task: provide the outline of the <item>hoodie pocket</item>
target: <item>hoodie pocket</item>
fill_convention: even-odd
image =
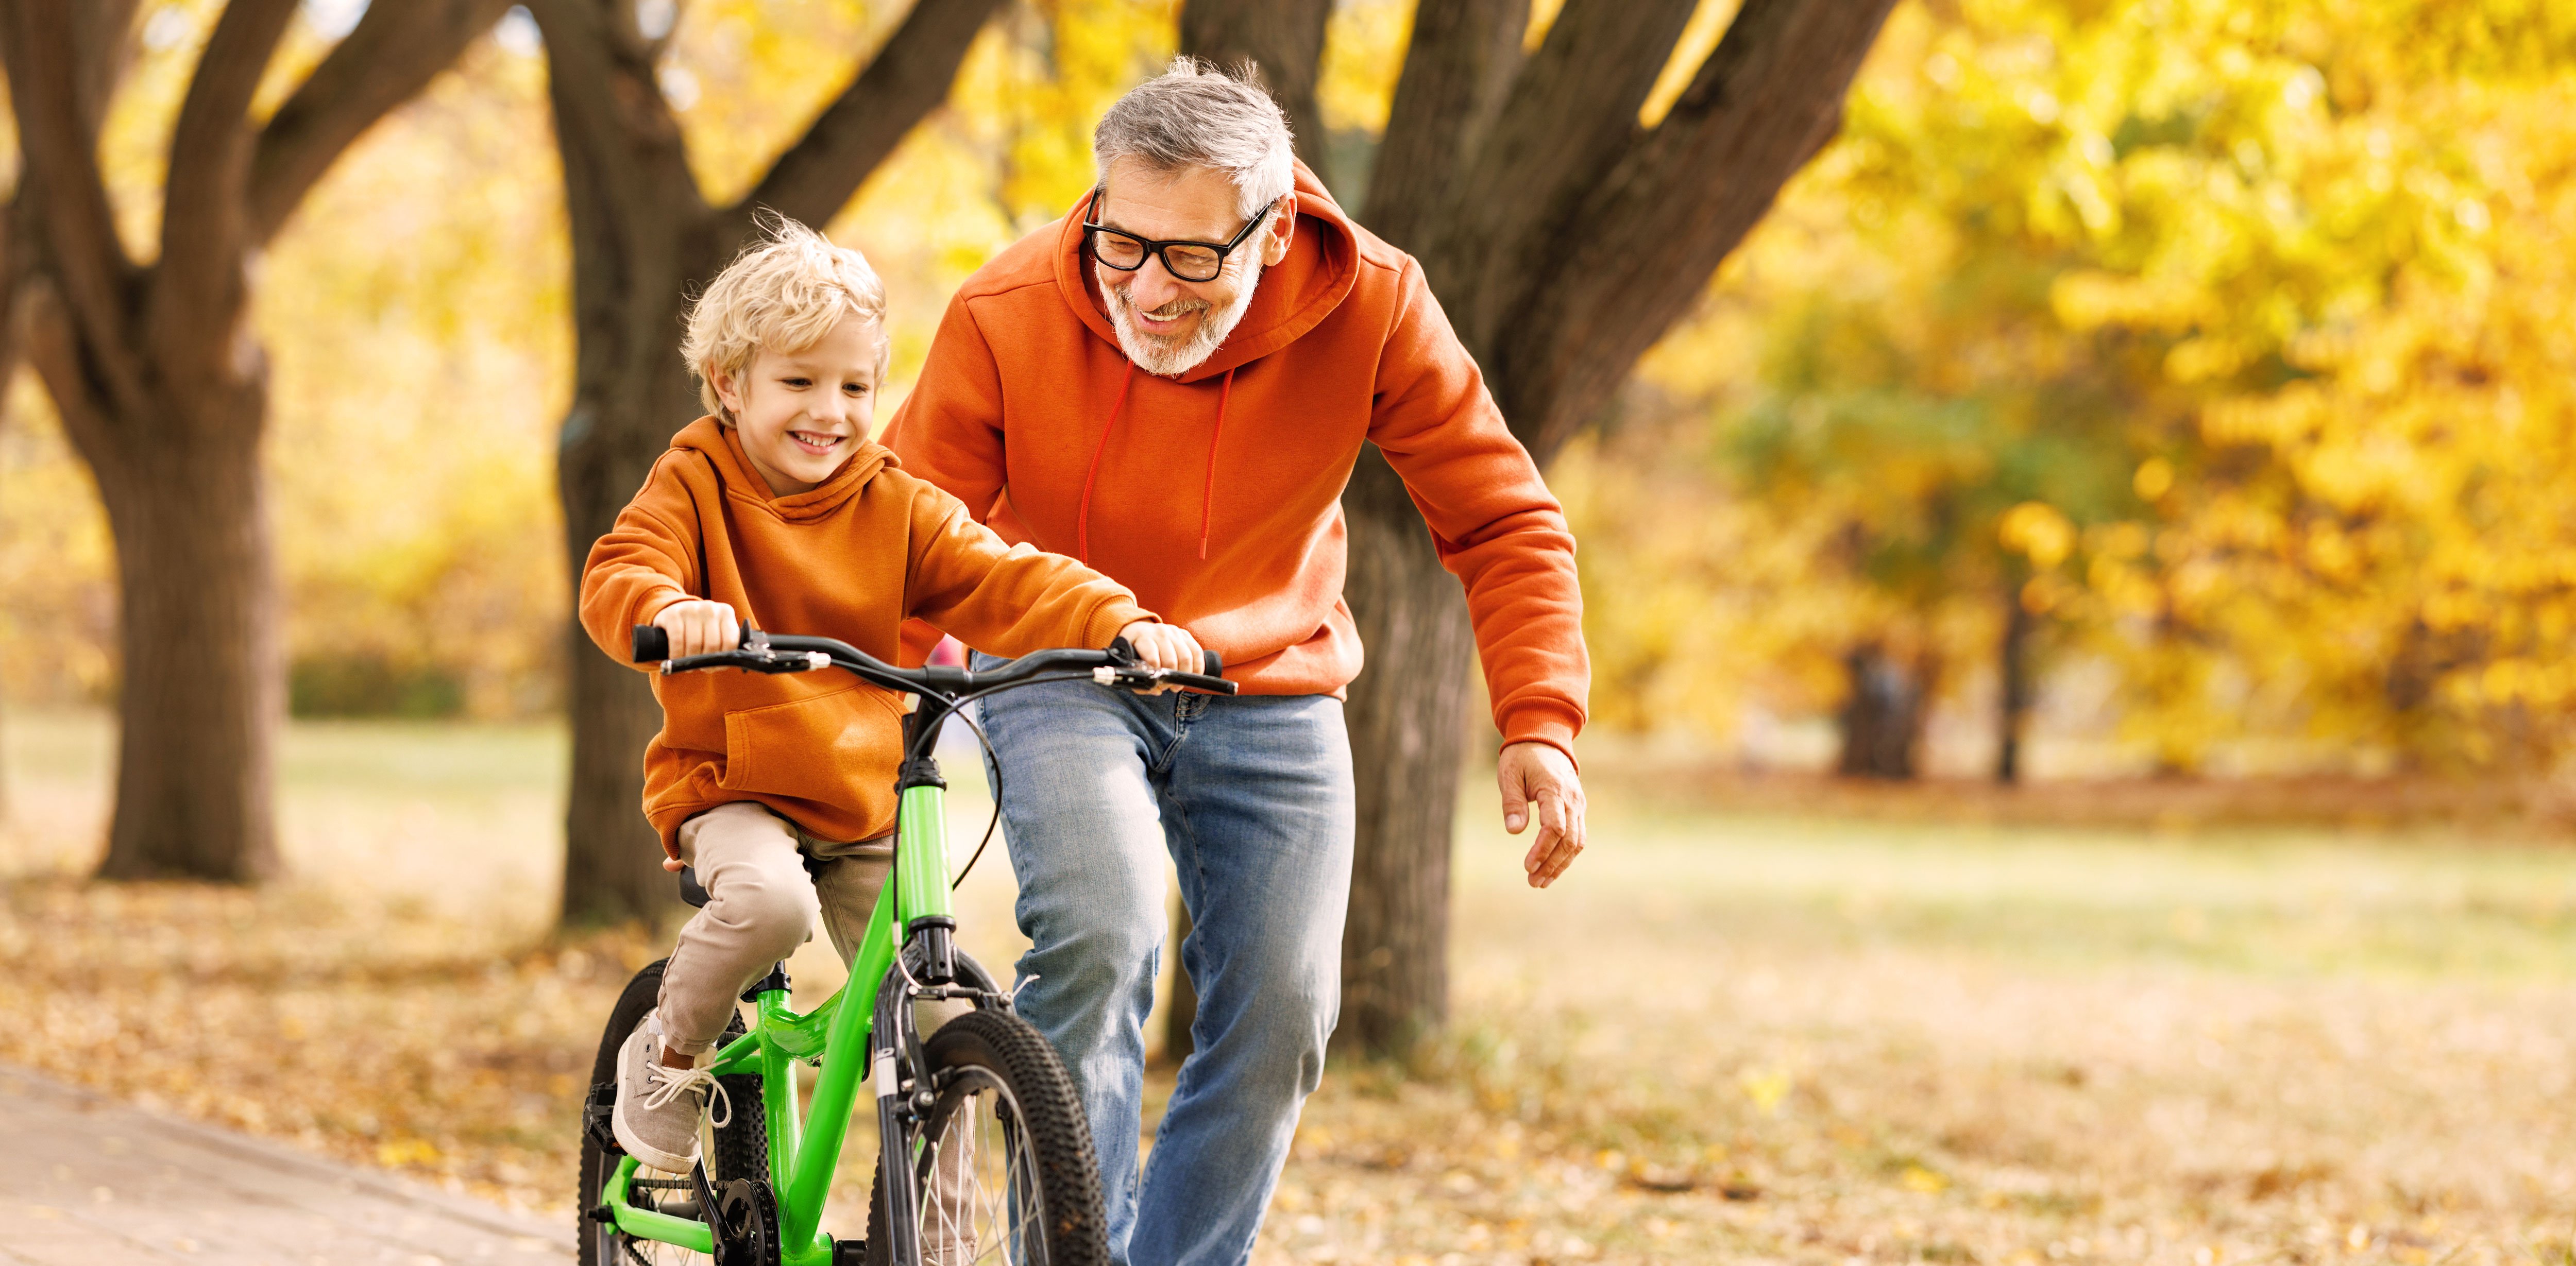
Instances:
[[[729,790],[849,805],[868,796],[872,782],[891,784],[900,749],[900,726],[904,712],[902,696],[862,683],[796,701],[726,712],[726,767],[719,785]]]

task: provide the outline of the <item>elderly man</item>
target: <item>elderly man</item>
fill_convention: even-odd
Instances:
[[[1084,559],[1222,654],[1241,695],[1125,698],[1074,686],[1020,690],[985,702],[1025,934],[1023,1011],[1059,1048],[1080,1090],[1102,1164],[1112,1254],[1138,1266],[1245,1261],[1334,1026],[1353,833],[1352,772],[1340,692],[1362,669],[1362,650],[1341,592],[1347,563],[1339,499],[1364,441],[1376,442],[1410,489],[1468,599],[1503,746],[1499,776],[1507,827],[1539,826],[1524,865],[1531,885],[1549,885],[1583,847],[1583,797],[1570,746],[1584,719],[1588,674],[1571,535],[1529,456],[1510,434],[1413,260],[1350,221],[1294,157],[1284,116],[1261,89],[1184,58],[1116,103],[1095,131],[1099,184],[1064,217],[1004,251],[964,285],[947,309],[918,384],[886,434],[907,467],[961,497],[1006,538]],[[1141,1178],[1137,1173],[1145,1026],[1165,937],[1165,856],[1196,926],[1179,951],[1199,997],[1194,1042]]]

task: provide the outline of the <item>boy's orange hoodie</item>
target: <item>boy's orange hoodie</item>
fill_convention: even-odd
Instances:
[[[762,630],[834,638],[892,662],[904,620],[923,619],[988,653],[1012,656],[1054,646],[1105,647],[1127,623],[1152,618],[1124,587],[1072,561],[1000,540],[951,495],[901,470],[893,453],[866,441],[828,481],[804,493],[775,498],[744,453],[734,430],[707,416],[684,428],[584,566],[580,611],[583,626],[602,649],[625,663],[632,630],[672,603],[692,596],[722,601]],[[836,670],[780,675],[711,671],[653,678],[666,721],[645,754],[645,812],[675,857],[677,829],[687,818],[723,803],[754,800],[787,816],[813,836],[837,842],[872,838],[891,830],[904,698]]]
[[[965,283],[948,307],[919,381],[883,436],[914,472],[960,497],[1006,539],[1074,556],[1130,586],[1144,603],[1224,656],[1228,676],[1250,694],[1337,693],[1362,671],[1362,650],[1344,597],[1345,525],[1338,501],[1365,440],[1377,444],[1409,486],[1447,567],[1464,582],[1497,724],[1507,742],[1542,741],[1568,751],[1584,719],[1589,676],[1571,534],[1528,454],[1512,436],[1412,259],[1349,221],[1301,163],[1297,169],[1298,224],[1288,256],[1263,273],[1245,317],[1208,361],[1172,380],[1134,370],[1117,343],[1081,239],[1083,204],[1007,249]]]

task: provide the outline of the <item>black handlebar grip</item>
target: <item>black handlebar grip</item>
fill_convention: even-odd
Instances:
[[[637,663],[658,662],[671,658],[668,632],[657,625],[633,626],[632,633],[632,660]]]
[[[1221,677],[1223,670],[1221,656],[1215,650],[1203,650],[1204,658],[1204,675],[1210,677]]]

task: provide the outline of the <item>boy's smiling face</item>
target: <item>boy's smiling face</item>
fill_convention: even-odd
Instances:
[[[845,315],[814,345],[791,353],[760,347],[738,377],[715,369],[709,379],[738,428],[744,451],[776,497],[805,492],[825,481],[847,460],[872,427],[882,337],[876,320],[865,316]]]

